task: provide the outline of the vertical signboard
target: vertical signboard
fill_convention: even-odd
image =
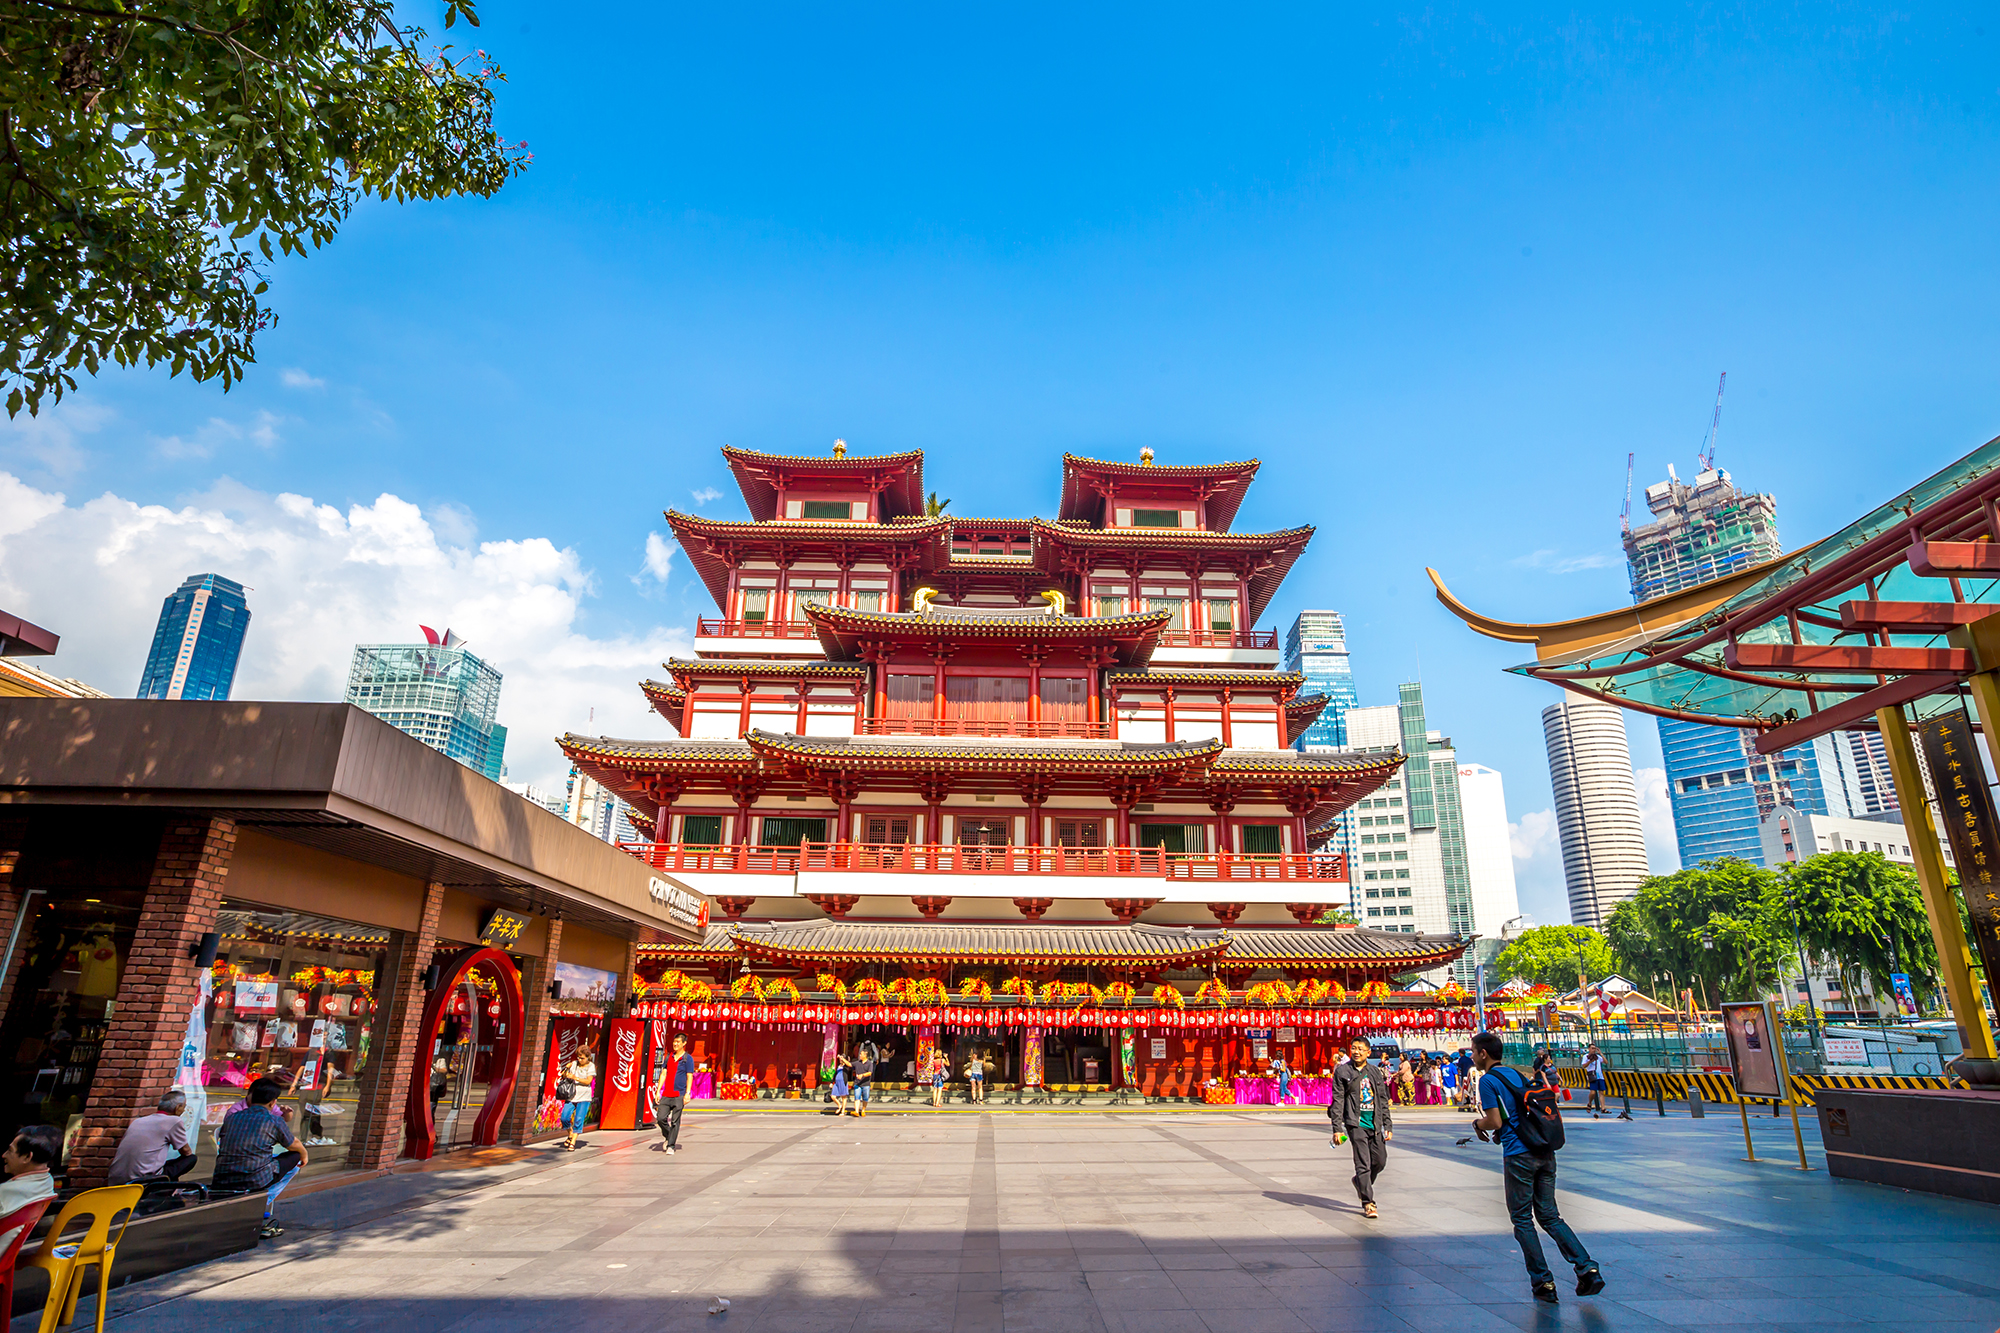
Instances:
[[[1739,1097],[1785,1100],[1787,1096],[1782,1032],[1777,1024],[1774,1006],[1768,1001],[1724,1002],[1721,1007],[1732,1069]]]
[[[1918,731],[1936,793],[1941,828],[1952,850],[1976,948],[1989,979],[2000,974],[2000,871],[1994,801],[1987,781],[1985,764],[1968,715],[1962,707],[1924,721]]]

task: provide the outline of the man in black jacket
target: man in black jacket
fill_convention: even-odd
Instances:
[[[1386,1078],[1370,1061],[1371,1047],[1365,1039],[1357,1037],[1350,1045],[1351,1062],[1337,1067],[1334,1073],[1334,1088],[1327,1112],[1334,1125],[1333,1145],[1337,1146],[1344,1140],[1351,1143],[1355,1168],[1353,1182],[1365,1217],[1378,1217],[1372,1184],[1386,1166],[1387,1144],[1393,1134]]]

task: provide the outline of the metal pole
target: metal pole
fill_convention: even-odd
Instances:
[[[1796,1099],[1789,1102],[1795,1134],[1795,1140],[1799,1157],[1799,1164],[1796,1169],[1804,1171],[1810,1171],[1814,1169],[1807,1161],[1799,1120]]]
[[[1932,934],[1937,948],[1941,978],[1951,1005],[1965,1054],[1992,1059],[1996,1049],[1978,987],[1972,978],[1970,954],[1960,921],[1957,898],[1949,882],[1915,748],[1902,707],[1879,709],[1875,715],[1883,740]]]
[[[1746,1156],[1745,1160],[1755,1162],[1759,1160],[1755,1155],[1747,1113],[1747,1100],[1739,1095],[1738,1102],[1746,1148]]]
[[[5,984],[10,972],[17,942],[30,907],[30,901],[34,896],[47,893],[43,888],[33,888],[23,892],[6,944],[4,954],[0,954],[0,991],[4,991]]]
[[[1795,895],[1791,903],[1795,940],[1802,973],[1802,981],[1805,987],[1809,1017],[1809,1035],[1817,1033],[1818,1024],[1818,1012],[1811,993],[1811,984],[1797,919],[1797,905]]]

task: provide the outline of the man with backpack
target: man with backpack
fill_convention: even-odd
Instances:
[[[1480,1073],[1479,1096],[1485,1110],[1473,1127],[1482,1141],[1498,1141],[1502,1147],[1506,1200],[1516,1238],[1523,1254],[1535,1300],[1555,1305],[1558,1293],[1535,1227],[1536,1223],[1554,1239],[1562,1255],[1577,1271],[1577,1296],[1597,1295],[1606,1286],[1598,1266],[1559,1213],[1555,1198],[1556,1152],[1563,1146],[1564,1132],[1555,1093],[1546,1087],[1533,1085],[1502,1062],[1504,1047],[1500,1036],[1482,1031],[1472,1038],[1473,1061]]]

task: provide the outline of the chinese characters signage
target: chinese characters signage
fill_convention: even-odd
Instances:
[[[516,945],[528,924],[528,917],[497,908],[489,912],[481,927],[478,941],[483,945],[509,950]]]
[[[1983,757],[1966,711],[1962,707],[1925,721],[1918,730],[1935,789],[1942,830],[1952,850],[1974,938],[1988,978],[2000,964],[2000,842],[1995,841],[2000,832]]]

